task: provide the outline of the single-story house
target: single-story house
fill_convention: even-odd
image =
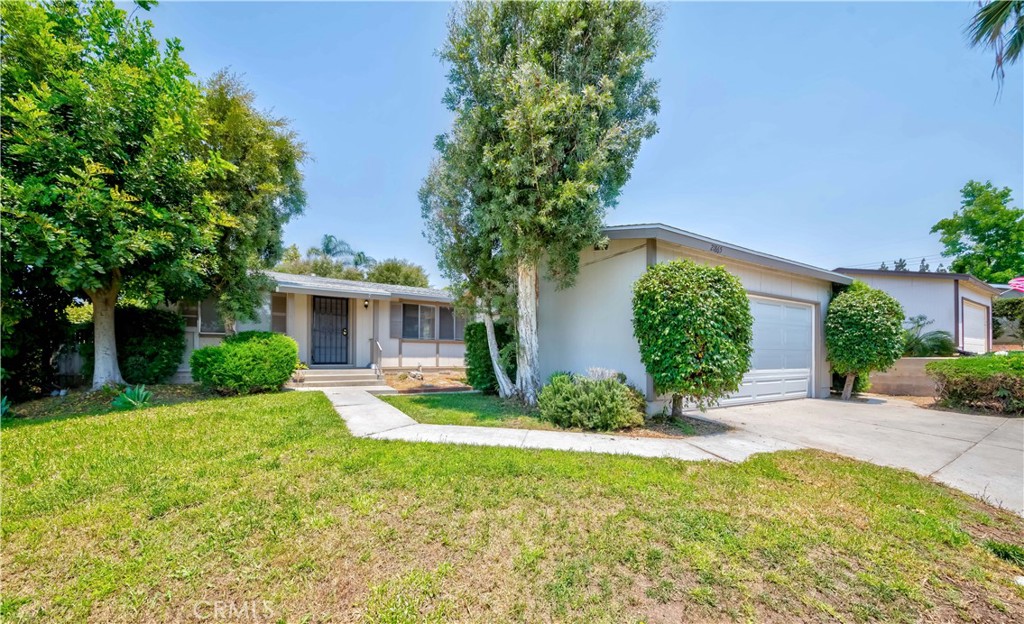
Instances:
[[[754,320],[752,364],[738,392],[721,402],[725,405],[811,397],[828,397],[832,380],[824,343],[824,317],[835,285],[849,285],[853,279],[837,273],[741,247],[657,223],[606,227],[604,233],[608,240],[607,246],[583,251],[575,285],[559,290],[553,282],[542,279],[538,290],[539,366],[543,380],[556,371],[586,372],[591,366],[624,372],[629,382],[645,391],[654,410],[669,397],[656,397],[650,376],[646,372],[632,328],[632,286],[649,265],[683,258],[711,265],[722,265],[741,280],[749,295]]]
[[[455,314],[450,294],[443,290],[271,272],[266,272],[276,283],[275,289],[267,294],[255,321],[237,323],[237,331],[258,330],[282,333],[294,338],[298,345],[299,359],[312,368],[378,368],[382,370],[459,368],[464,366],[464,319]],[[219,344],[226,334],[225,325],[218,313],[216,301],[211,299],[195,304],[179,304],[179,310],[186,318],[186,351],[176,381],[190,380],[188,361],[192,351],[201,347]]]
[[[988,284],[968,274],[845,268],[837,268],[836,272],[852,277],[889,294],[901,303],[907,318],[923,315],[934,322],[925,331],[940,330],[949,332],[953,337],[957,348],[965,352],[984,353],[992,351],[992,298],[1000,292]]]

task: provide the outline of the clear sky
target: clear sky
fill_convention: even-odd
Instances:
[[[903,256],[915,267],[924,255],[935,269],[941,247],[928,229],[959,206],[959,188],[972,177],[1013,188],[1017,207],[1024,190],[1024,63],[1008,69],[1001,98],[991,77],[992,53],[968,48],[962,31],[977,5],[966,1],[941,3],[678,3],[666,5],[658,55],[649,70],[660,82],[659,134],[644,146],[618,205],[607,215],[608,224],[660,222],[762,251],[821,266],[871,266]],[[309,200],[305,215],[288,225],[285,238],[305,249],[330,232],[377,258],[400,256],[425,265],[434,284],[441,284],[432,249],[423,239],[417,190],[433,156],[433,138],[448,129],[450,114],[441,104],[446,75],[434,52],[443,42],[448,3],[193,3],[163,2],[148,13],[160,37],[180,37],[193,70],[202,78],[225,66],[243,75],[262,106],[290,119],[314,158],[305,168]]]

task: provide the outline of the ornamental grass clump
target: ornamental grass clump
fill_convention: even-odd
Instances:
[[[702,411],[717,404],[720,399],[737,390],[750,365],[753,320],[747,294],[740,280],[722,267],[711,267],[685,259],[650,266],[633,287],[633,327],[640,349],[641,358],[658,394],[672,393],[672,416],[681,416],[683,403],[690,403]]]

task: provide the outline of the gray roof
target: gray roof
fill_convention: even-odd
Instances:
[[[998,296],[999,291],[993,286],[980,280],[972,275],[961,273],[939,272],[900,271],[890,270],[851,268],[839,267],[835,271],[853,276],[869,276],[928,279],[950,279],[968,282],[982,291]]]
[[[611,239],[630,239],[635,238],[660,240],[670,243],[777,270],[840,284],[852,284],[852,279],[844,275],[809,265],[749,249],[693,233],[660,223],[612,225],[604,228],[604,234]]]
[[[265,271],[266,274],[277,282],[277,292],[293,292],[339,294],[374,299],[405,298],[449,302],[453,299],[447,290],[441,289],[383,284],[371,282],[330,278],[311,275],[304,275]]]

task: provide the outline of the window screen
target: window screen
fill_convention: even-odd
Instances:
[[[440,340],[455,340],[455,317],[452,308],[448,307],[441,307],[439,310],[439,327],[438,336]]]
[[[217,303],[215,299],[210,298],[201,302],[200,307],[200,333],[225,333],[225,328],[218,309]]]
[[[287,325],[287,295],[283,293],[272,293],[271,298],[271,331],[278,333],[286,333]]]

